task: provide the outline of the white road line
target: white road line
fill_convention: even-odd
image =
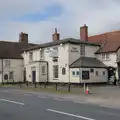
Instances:
[[[43,98],[44,99],[48,97],[43,96],[38,96],[39,98]]]
[[[113,110],[113,107],[104,105],[98,105],[101,107],[108,108],[112,108]]]
[[[67,101],[64,99],[58,98],[54,98],[54,100],[61,101]]]
[[[87,104],[87,102],[77,101],[72,101],[75,103],[86,104]]]
[[[22,105],[24,106],[26,104],[19,102],[13,101],[5,99],[1,99],[0,97],[0,101],[12,103]]]
[[[96,120],[94,119],[93,119],[86,117],[73,114],[63,112],[54,110],[52,109],[45,109],[48,111],[61,114],[73,117],[79,118],[85,120]]]
[[[23,94],[26,96],[33,96],[30,94]]]

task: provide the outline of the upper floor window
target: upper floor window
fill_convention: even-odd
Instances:
[[[42,49],[40,49],[40,58],[44,58],[44,50]]]
[[[10,60],[5,60],[5,67],[11,66],[10,65]]]
[[[81,56],[85,56],[85,46],[86,45],[82,44],[80,46],[80,52]]]
[[[53,49],[54,51],[58,52],[58,47],[54,47]]]
[[[110,60],[110,56],[109,53],[106,53],[102,54],[102,60]]]
[[[33,52],[30,52],[29,55],[29,61],[33,61]]]
[[[58,78],[58,65],[53,65],[53,78],[56,78],[54,79]]]
[[[62,75],[65,75],[66,73],[66,69],[64,68],[62,68]]]

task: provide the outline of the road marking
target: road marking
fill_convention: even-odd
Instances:
[[[30,94],[23,94],[26,96],[33,96]]]
[[[48,97],[43,96],[38,96],[39,98],[43,98],[44,99]]]
[[[112,109],[114,108],[109,106],[103,105],[98,105],[101,107],[108,108],[112,108]]]
[[[93,119],[86,117],[73,114],[63,112],[54,110],[52,109],[45,109],[48,111],[61,114],[73,117],[79,118],[85,120],[96,120],[94,119]]]
[[[12,103],[22,105],[24,106],[26,104],[19,102],[13,101],[5,99],[0,99],[0,101],[2,101]]]
[[[87,102],[77,101],[72,101],[75,103],[86,104],[87,104]]]
[[[54,100],[61,101],[67,101],[64,99],[58,98],[54,98]]]

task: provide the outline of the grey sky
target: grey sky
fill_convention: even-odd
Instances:
[[[52,35],[53,31],[54,33],[54,28],[57,27],[59,32],[60,32],[61,38],[71,37],[78,38],[79,38],[79,30],[81,25],[87,24],[89,28],[89,35],[92,35],[109,31],[115,30],[119,30],[120,28],[120,18],[119,14],[120,8],[120,1],[116,0],[63,0],[12,0],[0,0],[0,40],[10,40],[17,41],[18,39],[18,34],[21,32],[26,32],[29,34],[29,38],[30,42],[40,43],[48,41],[51,41]],[[36,19],[32,19],[32,17],[36,17]],[[31,23],[31,19],[33,20]],[[35,16],[38,15],[38,17]],[[15,19],[18,18],[20,19]]]

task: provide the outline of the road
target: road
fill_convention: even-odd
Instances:
[[[3,120],[120,120],[120,109],[110,108],[109,106],[90,104],[91,103],[86,103],[83,101],[75,101],[67,99],[47,95],[42,93],[36,94],[31,93],[27,92],[24,92],[19,89],[7,88],[0,88],[0,119]]]

